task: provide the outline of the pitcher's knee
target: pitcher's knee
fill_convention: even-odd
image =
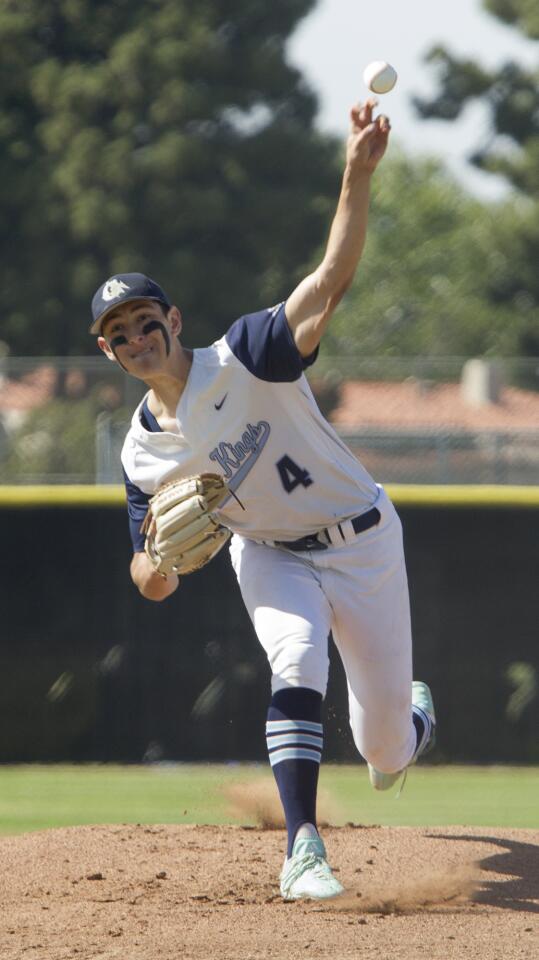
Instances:
[[[272,665],[272,693],[288,687],[305,687],[316,691],[325,696],[327,686],[329,663],[328,655],[322,655],[315,648],[307,647],[297,652],[293,658],[278,657]]]
[[[382,773],[395,773],[407,766],[413,754],[413,745],[409,737],[397,740],[383,739],[377,736],[363,739],[361,743],[356,740],[357,748],[366,761]]]

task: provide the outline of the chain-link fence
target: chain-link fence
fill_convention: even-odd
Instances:
[[[113,483],[122,480],[119,452],[134,408],[146,389],[144,385],[125,375],[121,369],[103,357],[75,358],[6,358],[0,365],[0,482],[6,484]]]
[[[539,359],[514,358],[502,361],[467,361],[460,358],[383,358],[321,357],[308,376],[321,409],[378,482],[419,483],[539,484]],[[121,483],[119,452],[135,406],[146,387],[129,377],[103,357],[89,358],[5,358],[0,361],[0,484]]]

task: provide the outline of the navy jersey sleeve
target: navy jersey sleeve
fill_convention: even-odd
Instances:
[[[147,512],[150,496],[142,492],[128,477],[124,469],[124,476],[127,498],[127,505],[130,531],[134,552],[144,552],[145,535],[140,532],[140,528],[145,518]]]
[[[243,316],[233,323],[225,337],[227,344],[237,358],[250,372],[260,379],[273,382],[291,382],[298,379],[306,367],[314,363],[318,353],[318,347],[307,359],[301,356],[287,322],[284,302],[276,307]]]

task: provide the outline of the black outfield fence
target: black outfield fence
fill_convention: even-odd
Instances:
[[[45,761],[265,760],[264,720],[269,696],[269,671],[243,606],[225,548],[207,568],[187,578],[171,599],[157,605],[139,597],[129,578],[130,549],[121,492],[115,488],[57,488],[49,495],[48,488],[4,488],[0,503],[3,538],[2,627],[0,642],[0,762]],[[404,525],[415,641],[415,675],[431,684],[437,708],[439,732],[433,762],[539,762],[539,491],[497,488],[401,488],[391,489]],[[325,758],[350,762],[356,756],[347,723],[346,689],[341,665],[333,648],[331,677],[326,704]]]

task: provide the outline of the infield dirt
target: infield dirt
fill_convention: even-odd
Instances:
[[[277,890],[285,840],[284,831],[242,827],[126,825],[75,827],[1,838],[2,866],[0,877],[0,957],[4,960],[53,960],[101,958],[132,960],[241,960],[313,958],[387,960],[423,957],[429,960],[509,960],[539,957],[539,830],[452,827],[444,828],[367,827],[351,825],[323,829],[329,860],[347,891],[342,898],[324,903],[282,901]]]

